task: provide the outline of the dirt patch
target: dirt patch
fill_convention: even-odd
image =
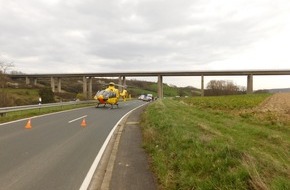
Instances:
[[[270,113],[274,113],[282,117],[286,120],[290,120],[290,93],[277,93],[275,94],[274,94],[267,99],[259,106],[255,109],[258,112],[266,113],[264,112]]]
[[[269,111],[273,111],[285,114],[290,114],[290,93],[277,93],[270,97],[264,102],[259,106],[260,111],[264,112]]]

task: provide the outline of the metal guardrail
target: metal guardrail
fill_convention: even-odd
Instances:
[[[20,111],[36,109],[46,108],[51,107],[61,106],[70,105],[74,105],[90,103],[94,103],[97,101],[95,100],[90,100],[86,101],[78,101],[62,102],[56,103],[42,104],[30,105],[20,106],[8,107],[4,107],[0,108],[0,116],[2,116],[9,112]]]

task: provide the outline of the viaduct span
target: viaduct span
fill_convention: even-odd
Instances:
[[[26,84],[30,84],[32,79],[35,85],[37,83],[37,79],[42,78],[51,78],[51,87],[53,92],[57,91],[60,92],[61,90],[61,79],[64,78],[83,77],[83,93],[88,97],[92,97],[92,82],[94,78],[103,77],[119,77],[119,84],[126,85],[126,77],[157,77],[158,89],[158,97],[163,99],[163,77],[169,77],[176,76],[174,77],[183,76],[201,76],[201,95],[204,96],[204,76],[243,76],[247,77],[247,93],[253,93],[253,76],[282,75],[290,75],[290,70],[246,70],[242,71],[184,71],[152,72],[129,72],[107,73],[85,73],[63,74],[16,74],[8,75],[12,78],[26,78]]]

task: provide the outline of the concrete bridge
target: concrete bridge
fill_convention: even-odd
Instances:
[[[183,76],[201,76],[201,96],[204,96],[204,77],[209,76],[243,76],[247,77],[247,94],[253,93],[253,76],[259,75],[261,76],[266,75],[264,76],[271,75],[290,75],[290,70],[245,70],[241,71],[183,71],[147,72],[130,72],[108,73],[85,73],[63,74],[20,74],[8,75],[12,78],[26,78],[26,84],[30,84],[32,79],[35,85],[37,83],[37,79],[42,78],[51,78],[51,87],[53,92],[57,91],[61,93],[61,78],[68,78],[83,77],[83,93],[88,97],[92,97],[92,84],[93,78],[104,77],[118,77],[120,85],[126,85],[126,77],[157,77],[158,89],[158,97],[163,99],[163,77],[169,77],[176,76],[174,77]]]

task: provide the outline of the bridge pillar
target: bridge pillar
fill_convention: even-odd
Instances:
[[[91,99],[93,95],[92,92],[92,84],[93,78],[91,77],[89,77],[89,81],[88,92],[88,98]]]
[[[119,86],[118,87],[119,93],[122,89],[122,86],[121,88],[122,82],[122,76],[119,76],[118,79],[118,85],[121,85]]]
[[[37,78],[34,78],[34,84],[36,87],[37,83]]]
[[[122,83],[123,86],[126,86],[126,78],[127,77],[123,76]]]
[[[58,80],[57,91],[60,92],[61,92],[61,78],[59,77],[56,79]]]
[[[30,84],[30,80],[29,77],[25,77],[26,83],[26,85],[29,85]]]
[[[203,98],[204,94],[204,77],[205,76],[201,75],[201,95]]]
[[[119,76],[119,80],[118,84],[120,85],[118,88],[119,91],[121,92],[122,91],[124,87],[122,86],[126,86],[126,80],[125,76]]]
[[[163,96],[163,80],[162,75],[158,75],[158,98],[161,98],[162,100]]]
[[[252,94],[253,92],[253,75],[251,74],[250,73],[247,77],[247,94]]]
[[[83,76],[83,93],[85,98],[89,97],[87,95],[87,80],[86,76]]]
[[[51,86],[52,92],[55,92],[55,82],[54,77],[51,77]]]

